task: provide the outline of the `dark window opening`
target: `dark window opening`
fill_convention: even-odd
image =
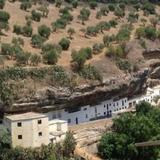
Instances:
[[[68,123],[71,123],[71,119],[68,119]]]
[[[17,124],[18,127],[21,127],[22,125],[21,121],[20,123],[19,121]]]
[[[43,122],[40,120],[38,120],[38,124],[41,124]]]
[[[38,135],[41,136],[42,136],[42,132],[39,132]]]
[[[22,139],[22,135],[18,135],[18,139]]]

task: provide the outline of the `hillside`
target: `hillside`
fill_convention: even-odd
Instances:
[[[36,102],[37,107],[39,100],[43,101],[41,105],[52,104],[75,105],[82,105],[93,101],[98,94],[97,101],[114,96],[132,96],[139,93],[144,92],[146,85],[155,85],[159,83],[159,57],[160,51],[158,50],[160,43],[160,7],[157,3],[153,3],[149,1],[143,2],[138,0],[135,2],[122,0],[119,2],[101,1],[105,3],[92,1],[88,2],[78,1],[66,1],[56,0],[54,3],[50,1],[38,1],[24,0],[16,1],[0,0],[0,39],[1,43],[0,62],[0,82],[0,96],[2,107],[8,108],[13,111],[15,107],[14,103],[29,103],[33,107],[31,102]],[[82,104],[81,98],[86,99]],[[145,74],[146,68],[148,68],[147,74]],[[90,101],[86,102],[89,96]]]

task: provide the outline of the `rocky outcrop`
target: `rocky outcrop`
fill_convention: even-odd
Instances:
[[[146,49],[143,53],[144,58],[147,59],[159,59],[160,57],[160,49],[158,48],[154,49]]]
[[[160,66],[159,66],[155,68],[150,75],[151,78],[154,79],[160,79]]]
[[[32,99],[28,101],[28,99],[22,99],[18,101],[13,105],[11,109],[6,110],[6,112],[15,112],[36,111],[46,111],[69,107],[76,107],[86,105],[91,105],[99,103],[102,101],[113,98],[127,97],[131,97],[136,94],[139,94],[144,92],[146,88],[146,82],[148,77],[148,73],[149,73],[148,69],[144,69],[144,70],[132,75],[129,74],[124,77],[118,78],[112,78],[102,83],[90,85],[87,85],[79,86],[73,89],[67,88],[63,88],[47,87],[42,90],[37,91],[36,96],[32,98]]]

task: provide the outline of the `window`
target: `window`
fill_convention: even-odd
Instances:
[[[61,124],[57,124],[57,131],[61,131]]]
[[[122,99],[122,106],[124,106],[124,101]]]
[[[18,135],[18,139],[22,139],[22,135]]]
[[[38,120],[38,124],[41,124],[43,122],[40,120]]]
[[[86,108],[83,109],[84,111],[88,109]]]
[[[71,123],[71,119],[68,119],[68,123]]]
[[[104,109],[106,107],[104,104]]]
[[[61,113],[59,111],[58,116],[58,118],[61,118]]]
[[[86,113],[86,118],[88,118],[88,115]]]
[[[21,127],[22,125],[21,121],[20,123],[19,121],[17,124],[18,127]]]
[[[52,119],[56,119],[56,115],[54,113],[52,116]]]
[[[104,115],[106,115],[106,112],[104,112]]]
[[[38,135],[41,136],[42,136],[42,132],[39,132]]]

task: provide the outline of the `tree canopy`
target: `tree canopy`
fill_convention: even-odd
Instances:
[[[159,147],[143,147],[145,148],[137,147],[136,148],[135,143],[159,139],[160,129],[159,121],[160,115],[160,109],[158,108],[154,108],[149,104],[145,102],[143,102],[136,106],[136,114],[129,113],[121,115],[119,118],[114,119],[113,123],[114,122],[112,127],[113,131],[112,133],[105,133],[102,137],[98,146],[98,150],[101,157],[105,159],[111,159],[126,160],[130,159],[131,160],[143,160],[141,159],[153,160],[158,159],[158,154],[159,156],[160,151]]]

